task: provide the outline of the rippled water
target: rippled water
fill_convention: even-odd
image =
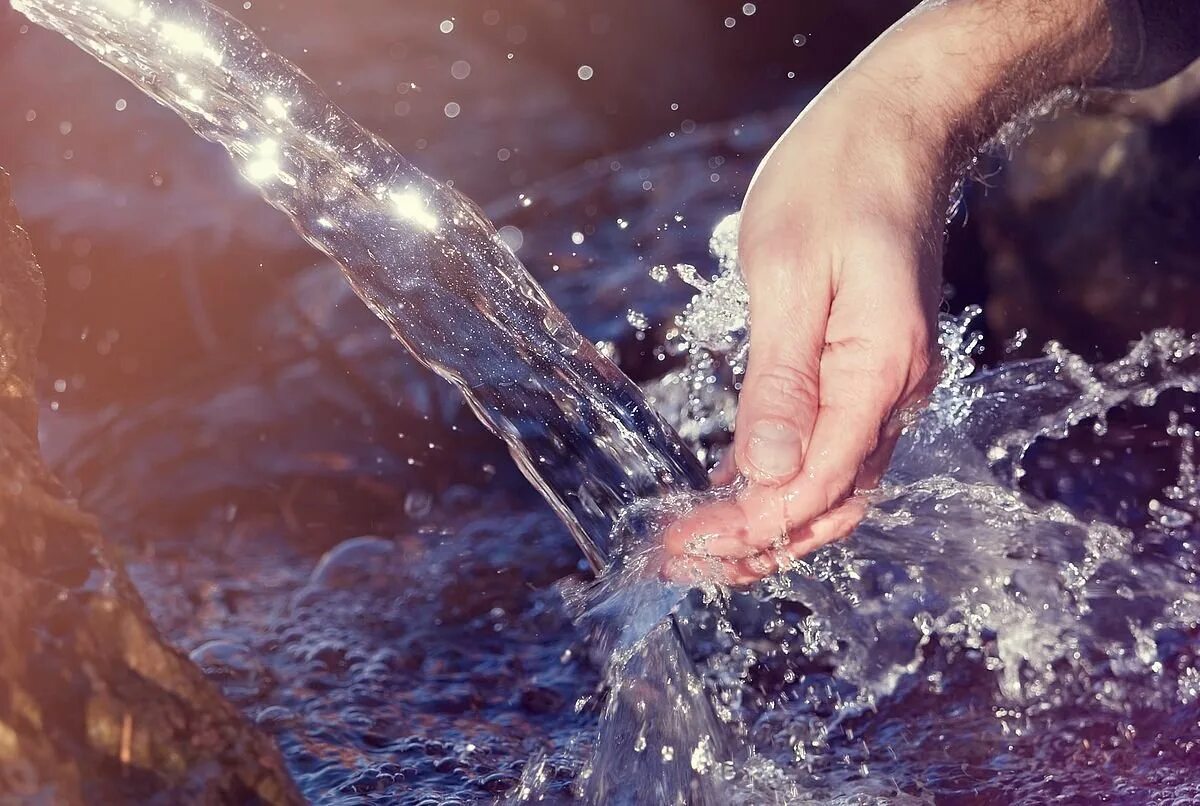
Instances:
[[[317,803],[485,802],[502,797],[555,803],[580,792],[636,802],[648,791],[621,766],[644,757],[732,779],[730,798],[746,802],[902,802],[1189,801],[1197,797],[1195,741],[1200,740],[1197,566],[1197,341],[1172,332],[1154,332],[1117,363],[1095,366],[1052,346],[1046,358],[975,372],[969,323],[949,320],[943,330],[949,370],[930,411],[910,428],[868,518],[849,541],[814,553],[790,573],[747,592],[694,594],[681,613],[682,628],[738,764],[725,769],[705,738],[718,732],[682,719],[684,731],[639,719],[638,703],[672,695],[660,671],[636,666],[617,676],[618,697],[605,697],[607,650],[634,642],[684,593],[649,584],[636,563],[654,544],[627,546],[621,573],[590,591],[574,545],[554,517],[504,478],[514,476],[484,442],[471,442],[454,407],[434,401],[426,407],[430,450],[457,453],[459,483],[407,484],[399,498],[366,467],[405,463],[405,452],[380,443],[371,454],[270,454],[239,477],[212,471],[213,456],[170,447],[185,417],[216,434],[268,433],[303,444],[316,424],[359,413],[365,393],[344,381],[346,366],[368,376],[398,374],[409,398],[427,394],[387,340],[357,333],[363,322],[331,308],[340,290],[318,276],[292,290],[292,304],[263,318],[297,340],[319,322],[340,358],[308,351],[275,377],[218,376],[155,407],[120,413],[129,470],[105,473],[114,490],[141,485],[194,502],[189,531],[131,546],[131,566],[159,621],[244,711],[278,738],[301,787]],[[643,272],[678,298],[683,278],[704,288],[679,321],[636,296],[609,301],[610,322],[634,308],[649,327],[612,331],[627,350],[649,343],[650,366],[678,367],[647,386],[661,412],[704,457],[724,444],[745,345],[744,301],[727,224],[718,228],[716,264]],[[345,531],[316,521],[361,519],[364,500],[386,510],[371,520],[374,533],[326,546],[321,535]],[[308,481],[264,502],[254,479],[282,479],[281,463],[303,456]],[[572,319],[598,316],[588,283],[556,289]],[[580,186],[615,192],[623,178],[575,176],[545,191],[568,197]],[[615,754],[592,757],[598,727],[616,726]],[[579,627],[558,583],[565,576],[567,599],[597,611]],[[75,465],[106,459],[102,448],[81,447]],[[658,226],[681,226],[667,209]]]

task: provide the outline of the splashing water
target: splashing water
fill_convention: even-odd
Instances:
[[[1112,746],[1131,743],[1147,710],[1170,716],[1174,706],[1196,702],[1198,674],[1191,661],[1200,622],[1200,561],[1191,527],[1200,500],[1195,461],[1195,405],[1170,412],[1164,435],[1178,444],[1178,478],[1149,503],[1150,530],[1141,536],[1101,520],[1090,520],[1060,504],[1039,504],[1017,489],[1038,443],[1066,438],[1083,422],[1101,436],[1113,411],[1151,407],[1171,393],[1200,393],[1200,339],[1167,329],[1146,334],[1121,360],[1095,367],[1052,342],[1044,357],[977,373],[974,357],[980,347],[971,309],[961,318],[943,318],[940,335],[945,370],[926,410],[908,425],[882,487],[870,496],[871,510],[852,538],[796,561],[778,558],[785,571],[748,592],[706,591],[707,607],[682,620],[692,644],[712,650],[700,671],[717,689],[736,734],[751,745],[731,792],[740,803],[904,798],[913,793],[868,776],[871,765],[921,764],[896,753],[906,744],[888,735],[887,753],[876,756],[857,734],[861,722],[877,733],[889,699],[923,684],[939,694],[946,678],[974,665],[990,690],[985,702],[1000,729],[998,755],[1059,721],[1097,719],[1124,727]],[[749,333],[746,289],[737,268],[736,215],[719,224],[710,243],[722,271],[709,281],[687,266],[675,272],[699,291],[667,337],[686,365],[651,385],[650,396],[699,452],[725,442],[736,407],[736,384],[744,374]],[[642,568],[654,566],[655,545],[634,545],[613,575],[568,594],[620,652],[686,593],[680,589],[651,595]],[[729,491],[691,495],[679,508]],[[912,740],[914,752],[929,753],[928,743]],[[1174,792],[1195,794],[1192,783]]]

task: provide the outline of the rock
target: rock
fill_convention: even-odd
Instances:
[[[1140,93],[1098,99],[1039,123],[1000,176],[998,184],[970,203],[983,244],[988,289],[985,310],[993,341],[1004,341],[1022,327],[1029,331],[1028,347],[1036,350],[1048,339],[1058,339],[1074,350],[1114,357],[1145,330],[1168,325],[1200,331],[1200,261],[1200,168],[1195,147],[1200,138],[1200,65],[1159,87]]]
[[[41,277],[10,199],[7,175],[0,172],[0,469],[0,722],[0,802],[47,798],[56,803],[194,802],[297,803],[301,801],[272,742],[244,719],[182,654],[161,640],[140,599],[100,533],[95,520],[77,507],[42,463],[37,438],[37,407],[32,386],[43,309]]]

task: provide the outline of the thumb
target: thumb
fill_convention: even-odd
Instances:
[[[749,365],[740,395],[735,434],[735,457],[739,470],[754,482],[776,485],[787,482],[800,471],[817,415],[821,353],[824,343],[832,290],[825,278],[804,272],[785,262],[777,269],[747,272],[751,320]]]

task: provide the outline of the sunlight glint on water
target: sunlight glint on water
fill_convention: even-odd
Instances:
[[[506,442],[516,463],[566,522],[593,567],[601,570],[610,562],[613,527],[624,508],[637,501],[709,486],[704,468],[621,371],[576,331],[519,262],[477,206],[455,190],[420,173],[384,141],[363,129],[332,103],[294,65],[267,49],[249,29],[205,0],[15,0],[14,7],[35,22],[59,32],[181,116],[199,135],[226,148],[241,173],[272,206],[287,214],[304,239],[336,261],[359,296],[419,360],[457,387],[481,421]],[[640,657],[627,659],[625,678],[615,683],[611,713],[622,713],[634,671],[663,697],[635,696],[639,718],[660,723],[660,734],[682,749],[702,727],[711,755],[720,749],[719,727],[672,625],[639,646]],[[712,765],[696,766],[670,752],[626,758],[612,781],[604,748],[618,749],[612,740],[602,746],[586,787],[609,799],[630,780],[698,802],[719,802]]]
[[[179,115],[201,136],[226,147],[239,170],[269,203],[286,214],[307,241],[339,263],[358,294],[417,358],[460,389],[482,421],[506,442],[523,471],[563,516],[594,566],[603,567],[613,520],[625,504],[665,492],[707,487],[704,471],[621,371],[577,333],[502,241],[477,206],[452,188],[423,175],[385,142],[350,119],[291,63],[267,49],[251,31],[228,14],[203,0],[18,0],[13,5],[33,21],[60,32]]]

